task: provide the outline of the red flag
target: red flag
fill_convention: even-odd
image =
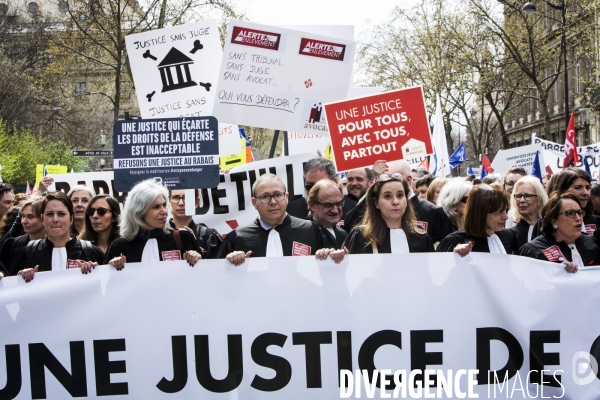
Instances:
[[[482,157],[481,165],[480,178],[482,179],[490,173],[494,171],[493,170],[491,166],[491,162],[487,156],[488,155],[483,154]]]
[[[429,165],[427,157],[425,157],[417,167],[417,168],[421,168],[421,167],[429,171]]]
[[[573,110],[570,119],[567,129],[565,141],[565,157],[563,163],[563,169],[570,166],[574,166],[578,161],[577,144],[576,140],[575,119],[575,110]]]

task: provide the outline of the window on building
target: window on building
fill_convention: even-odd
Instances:
[[[85,94],[86,88],[86,82],[80,82],[76,84],[75,89],[75,93],[76,95],[80,95]]]
[[[39,10],[39,5],[35,2],[30,2],[28,5],[28,13],[31,15],[37,15]]]
[[[6,16],[8,12],[8,5],[4,3],[0,3],[0,16]]]

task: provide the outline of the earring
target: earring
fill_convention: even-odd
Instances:
[[[555,229],[557,229],[557,225],[553,225],[553,229],[557,230]]]

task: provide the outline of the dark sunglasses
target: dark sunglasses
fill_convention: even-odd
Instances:
[[[97,212],[99,216],[103,216],[108,212],[111,210],[103,207],[94,208],[92,207],[88,207],[86,211],[87,215],[91,217],[93,216],[95,212]]]
[[[468,196],[465,196],[463,197],[458,201],[464,203],[466,204],[468,199]]]

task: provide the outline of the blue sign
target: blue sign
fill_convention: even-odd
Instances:
[[[219,166],[218,121],[213,117],[187,117],[185,118],[174,118],[118,121],[113,127],[114,155],[114,188],[119,191],[128,191],[140,181],[153,178],[161,182],[170,189],[216,188],[219,183]]]

